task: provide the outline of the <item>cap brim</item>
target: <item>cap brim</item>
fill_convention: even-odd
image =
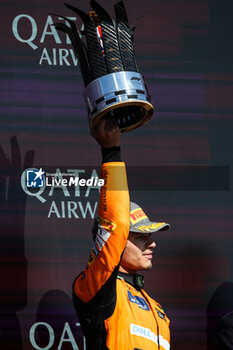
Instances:
[[[136,228],[135,226],[130,228],[130,232],[139,233],[152,233],[160,231],[165,231],[169,229],[170,228],[170,224],[164,222],[160,223],[156,222],[150,222],[145,225],[138,225]]]

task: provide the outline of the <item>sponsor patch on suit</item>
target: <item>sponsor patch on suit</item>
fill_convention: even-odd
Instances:
[[[144,298],[137,296],[133,296],[129,290],[128,291],[128,295],[129,301],[138,305],[138,307],[147,311],[151,310],[149,309],[149,305],[147,303]]]

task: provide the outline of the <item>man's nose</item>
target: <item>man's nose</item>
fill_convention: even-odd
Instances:
[[[151,239],[150,239],[147,244],[147,247],[151,249],[154,249],[156,247],[156,243]]]

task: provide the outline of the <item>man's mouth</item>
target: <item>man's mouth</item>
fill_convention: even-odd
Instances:
[[[153,253],[151,252],[147,252],[149,253],[142,254],[149,259],[152,259],[153,257]]]

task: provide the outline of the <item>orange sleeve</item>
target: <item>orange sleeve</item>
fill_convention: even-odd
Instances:
[[[125,164],[122,162],[110,162],[102,164],[101,172],[101,176],[105,181],[104,185],[101,189],[99,208],[99,225],[98,232],[96,236],[95,244],[90,254],[88,264],[82,274],[76,279],[74,286],[74,293],[85,303],[90,301],[108,280],[112,274],[115,268],[119,265],[122,253],[125,247],[128,237],[130,221],[130,205]]]

